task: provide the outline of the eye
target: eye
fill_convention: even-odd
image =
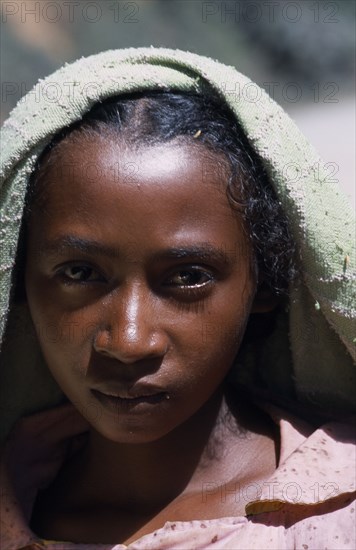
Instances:
[[[98,282],[104,281],[104,278],[95,270],[91,267],[87,265],[70,265],[72,266],[67,266],[58,273],[67,281],[65,282],[74,283]]]
[[[213,280],[213,276],[206,272],[196,268],[192,268],[188,269],[183,269],[178,272],[172,277],[170,279],[168,285],[182,288],[191,287],[195,288],[204,286]]]

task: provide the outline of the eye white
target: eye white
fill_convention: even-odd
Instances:
[[[170,279],[172,283],[177,286],[202,286],[212,278],[208,274],[199,270],[195,270],[182,270],[176,274]]]
[[[66,268],[63,272],[67,277],[73,280],[86,280],[90,279],[90,275],[92,275],[95,273],[93,269],[89,267],[83,266],[71,266]]]

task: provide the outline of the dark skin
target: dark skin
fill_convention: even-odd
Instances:
[[[57,158],[45,176],[46,186],[45,207],[34,209],[28,227],[26,278],[27,301],[48,368],[69,399],[90,424],[88,441],[81,451],[65,464],[53,484],[38,497],[30,525],[43,538],[92,543],[130,543],[167,522],[244,515],[243,489],[253,483],[262,484],[276,468],[276,445],[274,431],[267,416],[247,401],[232,399],[224,381],[239,348],[250,312],[268,311],[276,305],[272,297],[260,296],[252,264],[252,249],[239,214],[230,208],[221,179],[223,158],[208,152],[201,144],[183,145],[178,139],[168,144],[131,150],[122,142],[108,136],[101,139],[78,137],[65,139],[59,146]],[[55,325],[58,337],[49,339],[42,328]],[[110,405],[103,394],[116,395]]]

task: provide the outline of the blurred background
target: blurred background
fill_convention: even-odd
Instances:
[[[245,0],[233,1],[168,0],[102,1],[69,0],[1,0],[1,108],[0,117],[3,122],[20,97],[32,88],[39,78],[43,78],[65,63],[103,50],[151,45],[189,50],[234,66],[264,88],[292,117],[329,165],[329,174],[338,180],[355,208],[355,4],[354,0],[320,1]]]

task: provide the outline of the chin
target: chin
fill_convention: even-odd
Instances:
[[[156,441],[162,438],[173,430],[169,428],[164,429],[161,424],[159,427],[148,426],[147,423],[139,424],[136,422],[127,422],[123,423],[121,420],[120,425],[113,423],[104,426],[102,422],[92,426],[92,427],[106,439],[119,444],[144,444]]]

